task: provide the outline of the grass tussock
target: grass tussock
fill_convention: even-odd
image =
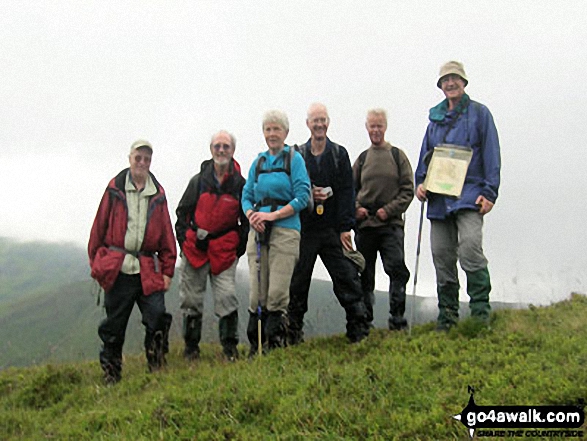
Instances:
[[[366,341],[350,346],[342,336],[313,339],[300,346],[278,351],[252,361],[246,360],[244,345],[241,360],[233,364],[223,363],[218,345],[203,346],[202,361],[189,365],[181,357],[181,343],[173,345],[165,371],[148,375],[142,355],[125,358],[122,382],[112,387],[103,386],[98,362],[43,366],[24,369],[10,369],[0,372],[0,439],[9,440],[307,440],[468,440],[466,428],[450,417],[461,412],[468,400],[467,385],[474,386],[477,405],[528,405],[571,404],[587,396],[587,298],[577,295],[568,300],[548,307],[531,307],[526,310],[505,310],[494,313],[490,331],[466,320],[448,333],[436,333],[432,324],[415,327],[411,335],[376,329]]]

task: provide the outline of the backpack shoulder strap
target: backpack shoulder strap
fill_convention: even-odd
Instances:
[[[296,145],[288,147],[290,148],[289,153],[284,159],[284,168],[287,175],[290,176],[291,174],[291,163],[296,151],[300,148]]]
[[[359,155],[358,159],[357,176],[355,189],[358,194],[358,191],[361,187],[361,178],[362,168],[363,168],[369,149],[365,150]]]
[[[255,172],[255,184],[258,180],[259,174],[264,173],[285,172],[289,177],[291,174],[291,165],[292,159],[297,149],[296,146],[290,146],[290,149],[288,153],[282,152],[284,156],[284,164],[283,168],[268,169],[268,170],[263,169],[263,166],[266,161],[266,157],[262,155],[257,161]]]
[[[255,171],[255,181],[253,182],[257,183],[259,174],[262,172],[262,168],[266,160],[265,156],[260,156],[257,161]]]
[[[394,159],[395,160],[398,171],[398,176],[402,175],[401,174],[400,161],[400,153],[398,148],[394,146],[392,146],[391,151],[392,156]]]
[[[339,169],[340,151],[340,145],[336,143],[333,142],[332,145],[332,149],[331,149],[333,157],[335,167],[335,171],[337,178],[338,176]]]

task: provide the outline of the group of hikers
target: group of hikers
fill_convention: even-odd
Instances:
[[[143,139],[131,144],[129,165],[108,183],[92,227],[88,248],[92,276],[104,290],[105,317],[98,330],[101,341],[100,362],[106,383],[113,384],[121,380],[122,352],[127,324],[135,303],[139,306],[145,331],[144,343],[149,371],[156,371],[165,364],[171,315],[166,311],[164,297],[174,275],[177,254],[176,237],[180,247],[179,290],[183,319],[184,357],[190,361],[199,359],[205,290],[210,280],[223,353],[228,361],[238,358],[238,300],[235,289],[237,260],[247,253],[250,281],[247,334],[250,345],[249,355],[303,342],[309,290],[316,260],[319,255],[332,280],[333,291],[346,314],[346,336],[352,344],[365,339],[373,325],[375,271],[378,252],[389,280],[389,330],[405,330],[406,286],[410,276],[404,257],[404,215],[415,195],[420,202],[428,201],[427,217],[431,222],[431,246],[436,275],[439,312],[436,329],[446,331],[458,322],[459,294],[457,259],[466,274],[472,317],[488,324],[490,280],[482,245],[483,216],[489,212],[497,199],[500,175],[500,148],[495,124],[487,107],[470,99],[464,90],[468,82],[462,63],[451,61],[441,67],[437,83],[446,98],[431,110],[415,174],[405,153],[385,140],[387,117],[384,109],[374,109],[367,112],[366,127],[371,144],[352,164],[346,149],[328,138],[329,116],[324,104],[311,104],[305,120],[311,137],[302,145],[286,145],[290,122],[285,114],[277,110],[266,112],[261,125],[268,149],[259,154],[251,165],[246,180],[235,157],[236,139],[226,130],[213,135],[210,142],[211,158],[203,162],[198,173],[191,178],[176,210],[175,236],[164,189],[150,171],[153,146]],[[468,148],[472,155],[460,198],[427,191],[425,184],[430,157],[436,146],[447,144]]]

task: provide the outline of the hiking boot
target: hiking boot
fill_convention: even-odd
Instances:
[[[287,341],[288,345],[293,346],[303,343],[304,343],[304,334],[302,330],[296,330],[289,328],[291,329],[288,329],[287,337]]]
[[[472,272],[466,272],[467,278],[467,292],[470,298],[470,304],[471,316],[487,325],[489,324],[490,309],[489,294],[491,290],[490,276],[487,267],[480,270]]]
[[[165,331],[162,329],[153,333],[148,331],[145,338],[145,346],[147,363],[149,372],[157,372],[167,364],[163,347],[163,343]]]
[[[249,312],[249,319],[247,327],[247,336],[252,349],[253,347],[256,353],[259,342],[258,341],[258,326],[259,318],[257,312]],[[260,318],[261,322],[261,343],[263,347],[266,341],[265,326],[267,315],[266,311],[263,311]]]
[[[258,354],[258,347],[255,343],[255,345],[250,345],[249,353],[247,357],[250,360],[254,359]],[[261,355],[267,355],[268,351],[267,345],[266,344],[262,346],[262,351]]]
[[[359,343],[364,340],[368,337],[368,334],[358,334],[360,335],[348,336],[347,335],[348,341],[349,339],[350,344],[354,344]]]
[[[286,314],[281,311],[269,311],[265,328],[268,344],[268,350],[285,347],[287,346],[288,322]]]
[[[121,377],[120,376],[116,376],[105,373],[103,378],[105,386],[112,386],[116,384],[121,381]]]
[[[444,285],[437,285],[438,301],[438,306],[439,312],[437,320],[437,329],[447,330],[457,324],[459,317],[459,284],[457,283],[448,282]]]
[[[388,326],[389,330],[394,331],[400,331],[404,330],[408,328],[408,324],[406,319],[403,317],[397,316],[393,316],[388,319]]]
[[[230,345],[223,345],[223,354],[225,358],[228,362],[235,362],[239,357],[237,346],[229,344]]]
[[[184,350],[183,356],[185,360],[189,362],[193,362],[199,360],[200,358],[200,351],[199,346],[192,347],[186,346]]]
[[[104,373],[103,379],[105,385],[110,386],[114,385],[121,381],[121,368],[120,364],[117,368],[116,363],[110,363],[106,365],[104,363],[102,366]]]
[[[239,339],[238,338],[238,313],[236,310],[231,313],[219,319],[219,335],[221,344],[223,349],[223,353],[227,360],[233,362],[238,358],[238,352],[237,347]]]

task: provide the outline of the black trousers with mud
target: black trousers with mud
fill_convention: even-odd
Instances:
[[[314,266],[319,255],[333,281],[333,290],[341,306],[345,309],[347,322],[347,337],[352,340],[358,340],[365,336],[368,332],[366,313],[358,270],[352,262],[344,256],[339,232],[332,228],[309,231],[304,230],[301,235],[299,260],[294,270],[290,286],[290,301],[288,310],[290,335],[302,336],[303,323],[304,317],[308,309],[308,297]]]
[[[373,322],[373,314],[375,279],[375,270],[378,251],[380,255],[384,269],[390,280],[389,289],[389,311],[391,318],[403,319],[406,303],[406,293],[405,288],[410,276],[410,272],[405,264],[404,239],[404,231],[403,227],[392,225],[380,227],[360,229],[356,238],[357,248],[364,256],[366,263],[365,269],[361,275],[361,281],[364,295],[365,305],[368,311],[369,321]]]
[[[145,334],[144,345],[150,369],[159,367],[168,343],[166,335],[171,321],[171,316],[165,312],[164,291],[145,296],[143,292],[139,274],[131,275],[120,273],[112,290],[105,294],[104,301],[106,317],[99,326],[98,333],[103,343],[102,349],[100,353],[100,363],[106,374],[118,379],[120,378],[122,366],[122,351],[125,340],[126,329],[133,308],[136,303],[142,315],[142,323],[145,327]]]

